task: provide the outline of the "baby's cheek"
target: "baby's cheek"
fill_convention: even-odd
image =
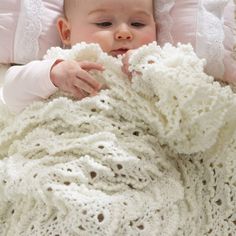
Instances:
[[[148,44],[154,41],[156,41],[156,35],[152,34],[147,34],[149,33],[142,35],[142,37],[140,37],[140,42],[139,40],[140,46],[143,45]]]
[[[93,35],[92,36],[90,40],[90,41],[94,43],[98,43],[104,52],[110,52],[111,48],[112,50],[113,37],[110,32],[99,32]]]
[[[142,39],[142,43],[145,44],[152,43],[150,42],[156,41],[156,34],[152,33],[148,34],[148,33],[144,35]]]

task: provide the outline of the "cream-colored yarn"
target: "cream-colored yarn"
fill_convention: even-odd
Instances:
[[[204,61],[198,59],[189,45],[178,45],[177,49],[168,44],[162,49],[154,43],[137,50],[130,59],[130,69],[134,75],[131,83],[121,71],[121,61],[102,52],[97,45],[78,44],[70,50],[53,49],[48,53],[48,57],[57,57],[81,60],[90,60],[103,63],[107,69],[101,74],[95,74],[99,80],[106,82],[111,89],[102,91],[99,95],[79,101],[57,94],[47,101],[34,103],[16,117],[3,115],[4,109],[0,118],[1,131],[0,138],[0,236],[43,236],[54,235],[67,236],[84,235],[129,236],[144,235],[173,236],[234,235],[236,231],[236,195],[235,178],[236,162],[235,156],[236,146],[236,97],[229,87],[222,87],[203,72]]]

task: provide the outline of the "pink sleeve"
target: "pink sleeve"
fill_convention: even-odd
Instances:
[[[4,102],[12,112],[17,113],[23,110],[26,106],[30,104],[34,101],[39,101],[47,98],[58,90],[53,84],[50,79],[50,70],[55,61],[56,60],[45,60],[43,61],[34,61],[27,64],[23,66],[14,66],[9,69],[6,74],[5,81],[3,88],[3,100]]]

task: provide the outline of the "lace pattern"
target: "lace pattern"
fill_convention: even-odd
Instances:
[[[155,19],[158,25],[158,31],[157,35],[159,43],[162,45],[166,42],[173,43],[173,39],[171,35],[171,29],[173,26],[173,20],[171,16],[170,17],[170,12],[174,5],[176,0],[155,0],[154,3],[154,11]]]
[[[223,21],[222,17],[224,12],[224,9],[226,5],[228,0],[208,0],[206,1],[200,1],[199,8],[197,23],[196,46],[196,51],[197,55],[201,58],[205,58],[207,61],[206,73],[210,74],[216,78],[224,78],[224,63],[223,65],[224,57],[224,34]]]
[[[191,32],[193,39],[195,51],[198,57],[207,59],[206,72],[216,78],[223,78],[225,69],[224,64],[224,26],[223,28],[224,23],[222,18],[224,11],[224,9],[229,0],[196,0],[195,3],[197,3],[196,14],[197,18],[196,21],[190,18],[190,22],[196,23],[195,32]],[[166,42],[173,43],[175,44],[174,40],[172,36],[172,28],[175,27],[173,16],[176,14],[171,11],[175,11],[174,6],[179,2],[174,0],[170,1],[164,0],[155,0],[155,13],[157,22],[159,26],[160,31],[158,37],[158,42],[162,45]],[[190,1],[186,1],[187,7],[191,8]],[[189,32],[183,32],[186,34]],[[179,6],[175,8],[178,9]],[[181,31],[181,27],[179,30]]]
[[[39,45],[38,40],[42,30],[41,18],[43,10],[43,5],[41,0],[21,0],[21,7],[17,26],[14,43],[14,61],[17,63],[23,64],[28,62],[33,59],[36,58],[39,50]]]

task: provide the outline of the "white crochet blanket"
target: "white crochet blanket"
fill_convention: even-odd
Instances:
[[[105,65],[106,69],[102,74],[94,74],[100,80],[106,81],[111,89],[102,91],[99,95],[79,101],[74,101],[68,97],[57,95],[45,102],[36,102],[16,117],[12,116],[1,106],[0,131],[0,236],[47,236],[51,235],[64,236],[92,236],[96,235],[111,236],[134,236],[138,235],[149,236],[181,236],[235,236],[236,229],[236,97],[229,87],[222,87],[203,72],[204,61],[198,59],[188,45],[178,45],[177,49],[168,44],[162,49],[153,43],[138,50],[130,59],[130,70],[136,71],[131,83],[121,71],[121,60],[106,55],[95,45],[78,44],[72,50],[53,49],[49,52],[49,57],[57,57],[96,61]]]

